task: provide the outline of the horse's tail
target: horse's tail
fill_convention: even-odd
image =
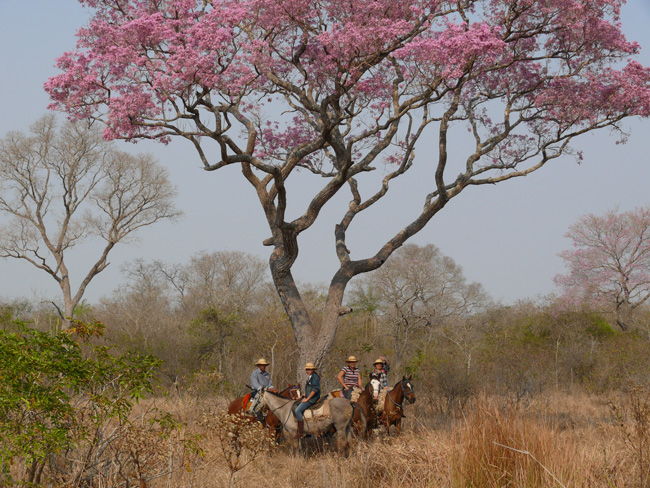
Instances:
[[[348,421],[346,425],[346,429],[345,431],[346,435],[346,439],[349,439],[351,432],[353,427],[355,414],[355,410],[359,410],[359,411],[363,419],[363,413],[360,408],[357,404],[356,402],[349,402],[352,407],[352,412]]]

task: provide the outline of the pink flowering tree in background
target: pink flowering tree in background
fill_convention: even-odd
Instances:
[[[585,215],[570,227],[566,236],[573,241],[573,249],[561,253],[569,273],[555,277],[555,281],[563,290],[563,298],[568,304],[576,306],[587,305],[615,314],[617,324],[624,330],[628,330],[632,321],[634,310],[646,303],[650,297],[650,206],[620,213],[614,209],[601,216]]]
[[[270,267],[272,278],[293,326],[301,361],[321,361],[331,346],[340,316],[351,310],[343,305],[344,290],[353,277],[378,269],[391,254],[425,226],[451,200],[473,185],[490,185],[532,173],[561,156],[574,154],[570,146],[575,137],[603,127],[616,131],[625,117],[650,115],[650,71],[630,58],[640,47],[626,40],[618,23],[621,0],[79,0],[93,12],[88,25],[78,31],[77,51],[65,53],[57,61],[62,72],[44,85],[53,100],[52,108],[65,111],[74,118],[88,118],[105,123],[105,138],[126,140],[153,139],[165,143],[177,136],[192,144],[206,171],[215,172],[227,166],[237,166],[256,193],[269,225]],[[300,234],[310,228],[333,196],[345,192],[350,200],[333,231],[333,249],[340,263],[331,280],[325,310],[317,322],[308,313],[292,275]],[[404,226],[366,255],[353,259],[346,238],[358,216],[387,197],[392,182],[416,165],[429,165],[430,187],[423,195],[411,195],[421,203],[419,214],[404,219]],[[303,209],[292,198],[286,182],[298,169],[314,175],[315,191]],[[463,145],[450,145],[449,132],[467,134]]]

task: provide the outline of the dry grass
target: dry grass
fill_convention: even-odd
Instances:
[[[336,454],[335,444],[309,442],[305,452],[295,453],[286,441],[271,452],[260,452],[245,468],[233,473],[224,455],[218,428],[206,427],[206,420],[225,410],[227,401],[222,400],[156,399],[157,409],[174,414],[185,426],[174,442],[184,443],[185,451],[169,444],[160,444],[167,452],[158,453],[163,465],[143,477],[147,481],[131,486],[187,488],[217,488],[229,486],[281,487],[342,487],[378,488],[401,487],[620,487],[645,486],[642,478],[636,475],[639,470],[639,459],[626,436],[634,430],[636,420],[631,399],[621,394],[618,398],[556,393],[524,404],[512,405],[500,397],[478,397],[452,420],[433,422],[426,418],[427,402],[420,398],[418,408],[407,407],[404,430],[400,437],[386,437],[381,430],[368,442],[357,441],[348,459]],[[617,405],[618,419],[612,413],[612,405]]]
[[[644,486],[634,481],[636,457],[626,446],[625,434],[611,413],[610,402],[626,403],[624,397],[615,398],[584,395],[567,395],[558,393],[521,405],[510,405],[501,398],[482,397],[476,400],[453,420],[433,427],[427,419],[421,418],[427,406],[409,410],[405,432],[399,438],[387,437],[380,432],[369,442],[357,442],[349,458],[343,458],[325,444],[310,445],[306,453],[294,453],[286,442],[273,452],[262,456],[235,476],[235,486],[280,487],[298,487],[305,486],[378,488],[387,487],[617,487]],[[213,455],[211,463],[203,463],[197,458],[193,467],[175,473],[172,480],[151,486],[198,487],[228,487],[229,473],[225,461]],[[178,401],[174,407],[187,424],[187,432],[193,432],[198,417],[206,405],[187,405]],[[201,448],[206,452],[217,453],[217,440],[204,435]],[[627,417],[622,421],[628,425],[635,419]]]

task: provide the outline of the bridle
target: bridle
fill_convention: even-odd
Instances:
[[[289,388],[289,395],[292,400],[296,400],[300,397],[296,398],[295,399],[293,395],[296,390],[298,390],[298,395],[300,392],[300,387],[297,385]]]
[[[262,394],[262,399],[263,401],[266,405],[269,410],[270,411],[279,418],[275,412],[281,409],[287,405],[287,404],[295,401],[295,400],[291,398],[289,399],[280,406],[274,409],[264,401],[264,395],[271,392],[269,392],[265,390]],[[284,421],[283,423],[281,419],[281,422],[283,426],[288,422],[288,420],[292,414],[292,409],[289,409],[288,415]],[[284,398],[277,395],[275,395],[279,398]],[[294,387],[297,388],[299,387]]]
[[[414,390],[409,380],[405,379],[400,381],[400,385],[404,399],[407,399],[408,394],[414,394]],[[393,391],[388,392],[387,396],[395,406],[399,409],[403,409],[403,405],[405,400],[402,400],[402,403],[398,403],[394,400],[390,394]],[[406,390],[404,386],[405,382],[408,386],[409,390]]]

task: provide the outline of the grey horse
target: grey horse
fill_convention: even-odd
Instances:
[[[338,452],[349,453],[349,444],[351,433],[351,428],[354,412],[355,406],[348,400],[344,398],[334,398],[327,400],[329,403],[329,416],[325,417],[318,417],[314,419],[305,418],[304,430],[305,434],[310,434],[316,436],[323,435],[329,432],[333,426],[336,430]],[[288,400],[285,398],[268,391],[263,391],[263,400],[265,404],[279,419],[290,438],[293,438],[297,431],[297,422],[292,411],[292,406],[295,400]]]

